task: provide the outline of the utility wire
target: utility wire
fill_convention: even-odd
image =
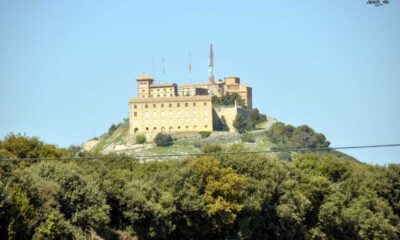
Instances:
[[[145,159],[152,158],[178,157],[202,156],[217,155],[249,154],[269,153],[290,152],[303,152],[328,151],[335,150],[358,149],[377,148],[400,147],[400,144],[384,144],[380,145],[370,145],[350,146],[336,147],[314,148],[297,148],[279,149],[265,150],[253,151],[249,151],[237,152],[239,151],[231,152],[224,152],[202,153],[174,154],[145,155],[138,155],[128,156],[120,155],[104,156],[82,157],[78,157],[40,158],[0,158],[0,161],[19,161],[26,160],[30,161],[49,160],[83,160],[106,159],[131,158]]]

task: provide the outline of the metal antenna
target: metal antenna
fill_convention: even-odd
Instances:
[[[190,52],[188,56],[189,60],[189,63],[188,68],[189,74],[188,78],[189,76],[189,82],[191,82],[191,77],[192,67],[191,60],[191,56]]]
[[[165,59],[163,55],[162,57],[162,81],[164,81],[165,75]]]
[[[155,66],[154,55],[152,58],[152,76],[154,80],[155,78]]]
[[[209,74],[209,85],[210,83],[209,95],[213,95],[214,89],[213,90],[214,86],[214,66],[213,62],[214,60],[214,56],[212,44],[210,44],[210,48],[209,63],[209,70],[208,68]]]

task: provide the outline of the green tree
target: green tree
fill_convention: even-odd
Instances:
[[[29,137],[19,134],[14,134],[12,133],[7,135],[3,141],[0,141],[0,157],[19,158],[37,158],[48,157],[53,158],[53,157],[57,158],[58,157],[69,156],[68,152],[64,149],[61,149],[54,145],[45,143],[36,137]]]
[[[171,135],[168,134],[158,133],[154,139],[154,143],[155,142],[157,146],[168,146],[173,144],[173,140],[171,136]]]
[[[192,168],[195,174],[197,175],[201,185],[203,186],[201,194],[203,194],[207,209],[207,214],[212,220],[213,226],[218,229],[222,228],[226,225],[233,224],[238,214],[243,207],[245,179],[244,177],[237,174],[230,168],[226,168],[222,167],[217,159],[212,157],[203,157],[195,160],[194,164]]]
[[[222,115],[221,118],[221,125],[222,131],[228,131],[230,130],[228,125],[227,124],[225,117]]]
[[[241,139],[243,143],[244,142],[253,143],[255,142],[255,140],[252,134],[250,133],[244,133]]]
[[[233,127],[241,134],[243,134],[246,130],[247,123],[244,117],[240,115],[237,115],[233,123]]]
[[[144,144],[146,142],[146,138],[145,135],[141,134],[139,135],[137,135],[135,141],[136,139],[136,144]]]

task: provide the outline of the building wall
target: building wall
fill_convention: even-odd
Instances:
[[[158,98],[154,99],[150,98],[132,98],[129,102],[129,133],[133,134],[137,132],[149,133],[166,132],[199,131],[213,131],[211,96],[191,96],[187,97],[183,96],[182,97],[166,98]]]
[[[214,125],[218,124],[223,116],[224,116],[230,132],[234,132],[237,130],[233,127],[233,123],[237,115],[241,115],[246,118],[250,115],[250,110],[248,109],[244,109],[239,106],[219,106],[213,108],[216,115],[213,120]]]
[[[177,91],[176,84],[159,84],[157,85],[150,85],[150,97],[155,98],[176,97],[174,96],[178,95],[176,93]]]
[[[252,88],[240,84],[240,78],[236,77],[226,77],[224,80],[224,93],[238,93],[243,100],[247,107],[250,109],[252,108]]]

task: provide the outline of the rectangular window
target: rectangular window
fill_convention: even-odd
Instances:
[[[145,104],[145,108],[148,108],[148,104]]]
[[[185,103],[185,107],[188,107],[188,103]]]
[[[136,117],[137,116],[137,112],[134,112],[134,116]]]
[[[177,103],[177,107],[180,107],[180,103]]]
[[[169,105],[170,109],[172,106],[172,104],[170,102]]]
[[[161,108],[164,108],[164,104],[161,104]]]
[[[196,106],[196,102],[193,102],[193,106],[195,107]]]
[[[156,104],[153,104],[153,108],[156,108]]]
[[[207,102],[204,102],[204,106],[207,106]]]
[[[137,109],[137,105],[135,103],[134,105],[134,109]]]

